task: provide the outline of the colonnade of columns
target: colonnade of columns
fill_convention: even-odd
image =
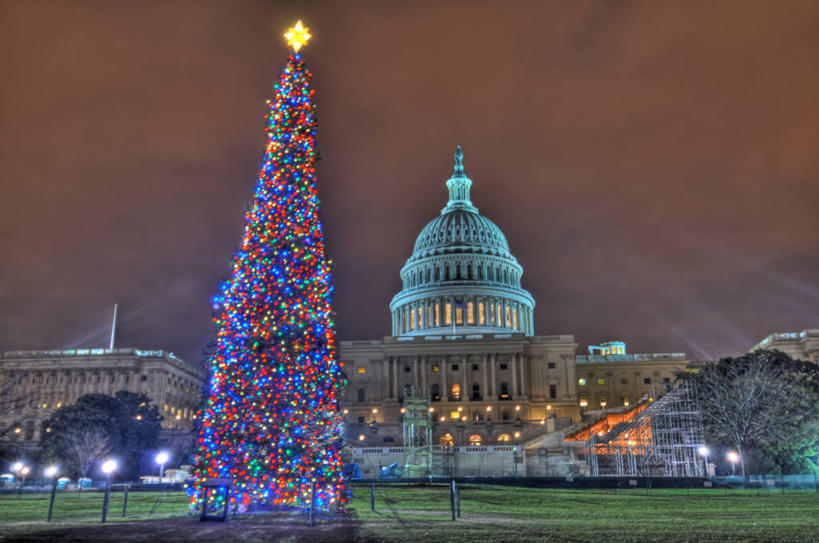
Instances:
[[[533,334],[532,316],[534,309],[517,301],[495,297],[468,297],[462,302],[456,296],[442,296],[412,302],[397,308],[392,312],[392,333],[396,336],[418,330],[452,327],[453,323],[457,326],[485,326],[503,328]]]
[[[424,390],[429,390],[433,397],[437,391],[438,398],[432,397],[433,401],[479,401],[486,402],[522,399],[527,397],[526,357],[521,353],[515,353],[501,357],[493,352],[477,356],[455,355],[438,355],[388,356],[383,359],[383,399],[397,401],[403,397],[402,386],[411,385]],[[401,373],[410,374],[403,378],[398,378]],[[452,369],[453,364],[459,365],[457,370]],[[501,370],[501,364],[506,364],[505,368]],[[477,369],[473,369],[473,365],[478,365]]]

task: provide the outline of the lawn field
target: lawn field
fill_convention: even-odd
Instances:
[[[451,521],[449,488],[444,485],[380,485],[376,487],[375,512],[370,510],[370,486],[357,486],[346,517],[323,517],[317,526],[309,527],[304,517],[291,514],[261,514],[236,517],[230,524],[200,523],[187,516],[187,498],[183,492],[130,493],[127,518],[121,518],[122,492],[113,493],[107,525],[99,524],[102,502],[102,493],[62,493],[57,496],[53,523],[45,524],[49,495],[0,495],[0,541],[152,541],[159,542],[210,541],[214,543],[270,541],[307,542],[413,542],[434,541],[438,543],[584,541],[645,542],[764,541],[819,542],[819,494],[813,491],[796,492],[719,490],[563,490],[461,485],[461,518]]]

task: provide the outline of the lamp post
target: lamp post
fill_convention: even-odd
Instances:
[[[162,481],[164,472],[164,464],[168,461],[169,457],[167,452],[162,451],[157,454],[155,460],[159,467],[159,482],[161,485]]]
[[[736,475],[735,474],[735,468],[736,464],[740,461],[740,457],[738,453],[734,451],[730,451],[726,456],[727,460],[731,463],[732,471],[732,476]]]
[[[52,489],[51,493],[47,518],[47,522],[51,522],[52,518],[54,504],[56,495],[57,485],[57,480],[56,476],[58,472],[57,466],[51,466],[47,467],[44,471],[45,476],[52,479]]]
[[[107,459],[102,465],[102,470],[106,477],[106,483],[103,507],[102,516],[102,523],[106,522],[107,515],[110,497],[110,484],[111,474],[117,469],[117,462],[112,459]]]
[[[698,450],[699,455],[703,457],[704,461],[704,473],[707,478],[708,476],[708,458],[710,451],[708,447],[704,445],[701,445]]]
[[[27,476],[30,472],[30,468],[21,462],[14,463],[13,469],[20,475],[20,482],[18,488],[18,497],[21,497],[23,487]]]
[[[19,478],[20,473],[24,466],[23,462],[17,461],[19,462],[15,462],[11,467],[12,472],[13,471],[15,475],[15,479]],[[21,486],[20,484],[20,488],[21,490]]]

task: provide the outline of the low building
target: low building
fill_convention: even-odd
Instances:
[[[121,390],[145,394],[152,399],[164,418],[163,430],[191,430],[196,411],[207,374],[203,368],[189,364],[172,353],[160,350],[120,349],[79,349],[74,350],[28,351],[11,351],[0,354],[0,390],[13,395],[14,399],[7,399],[7,408],[0,412],[0,427],[11,428],[10,437],[25,442],[39,440],[42,423],[59,407],[72,404],[80,396],[93,393],[112,395]]]
[[[819,329],[807,329],[799,332],[773,333],[765,338],[749,350],[749,352],[760,350],[778,350],[787,354],[792,358],[805,361],[810,361],[819,364]]]

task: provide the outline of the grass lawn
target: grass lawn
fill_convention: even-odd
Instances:
[[[271,514],[236,517],[230,524],[200,523],[187,517],[187,499],[184,493],[129,493],[128,517],[121,519],[122,492],[113,493],[109,514],[110,524],[100,525],[102,493],[58,494],[53,524],[45,524],[49,495],[0,495],[0,541],[149,541],[162,542],[205,541],[212,543],[271,541],[308,542],[363,541],[461,543],[467,542],[592,541],[631,542],[819,541],[819,494],[812,491],[788,492],[757,492],[707,490],[622,490],[618,491],[533,489],[469,485],[461,486],[462,516],[455,523],[450,520],[449,491],[446,486],[385,485],[376,487],[376,512],[370,511],[369,486],[356,486],[347,518],[327,519],[314,528],[307,525],[303,517],[285,514]]]

